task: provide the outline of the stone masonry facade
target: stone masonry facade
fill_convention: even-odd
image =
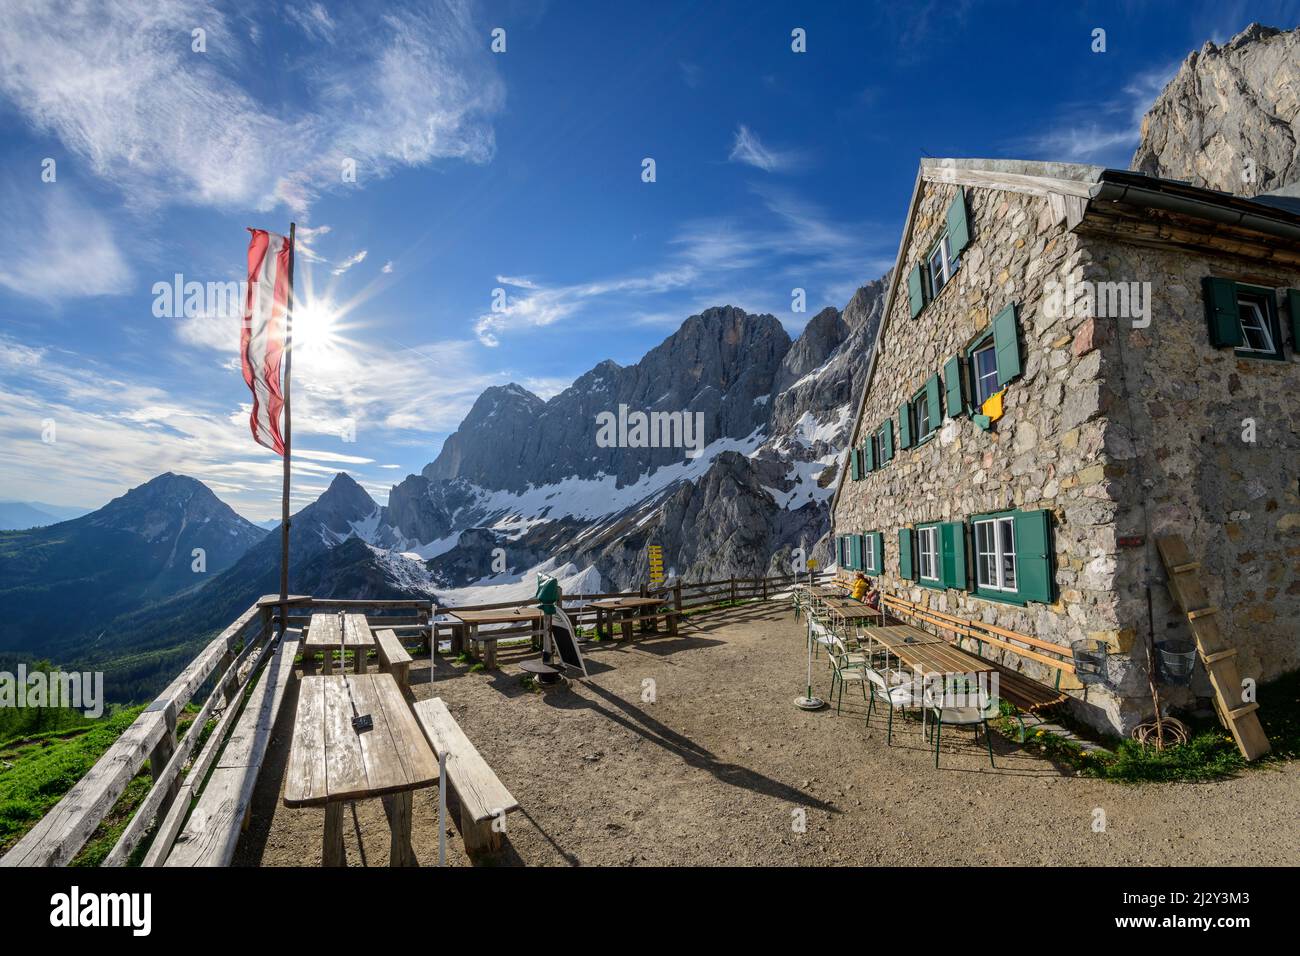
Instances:
[[[1300,275],[1264,270],[1249,261],[1195,255],[1178,248],[1135,245],[1068,227],[1058,205],[1041,195],[981,186],[964,187],[971,239],[950,282],[913,318],[901,275],[924,256],[944,229],[946,212],[961,187],[928,179],[920,187],[908,246],[899,261],[900,289],[892,300],[853,440],[857,445],[880,423],[892,417],[945,363],[988,330],[993,317],[1010,302],[1018,306],[1022,374],[1003,391],[1003,415],[986,432],[967,415],[945,418],[937,433],[854,481],[846,473],[833,517],[835,534],[884,533],[883,589],[935,610],[1007,628],[1059,644],[1085,638],[1103,640],[1111,647],[1110,681],[1085,687],[1063,674],[1077,716],[1099,728],[1123,733],[1152,712],[1146,674],[1147,596],[1151,584],[1156,640],[1188,637],[1186,625],[1171,609],[1152,535],[1179,530],[1203,566],[1212,597],[1224,606],[1226,631],[1241,649],[1242,674],[1262,680],[1297,666],[1300,536],[1297,463],[1300,392],[1296,363],[1243,358],[1209,345],[1201,291],[1201,277],[1218,274],[1280,287],[1300,287]],[[1016,509],[1051,512],[1055,601],[1020,605],[984,598],[968,590],[931,588],[900,576],[898,528]],[[1092,317],[1086,309],[1053,308],[1049,284],[1150,281],[1150,325],[1135,329],[1129,317]],[[1049,685],[1057,671],[1030,659],[985,648],[1003,662]],[[1164,697],[1176,706],[1210,694],[1200,667],[1191,689]],[[1256,419],[1256,442],[1241,442],[1244,418]]]

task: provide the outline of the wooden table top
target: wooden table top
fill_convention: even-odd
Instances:
[[[924,673],[971,673],[990,672],[996,669],[991,663],[959,649],[940,638],[908,625],[874,628],[867,633],[869,638],[880,643],[907,665]]]
[[[540,608],[528,606],[522,607],[472,611],[460,611],[448,612],[448,616],[453,617],[466,624],[488,624],[511,623],[523,621],[544,619],[544,613]]]
[[[341,623],[338,613],[316,613],[311,616],[304,647],[311,649],[357,647],[368,647],[374,644],[373,634],[363,614],[355,613],[343,614]]]
[[[608,599],[592,602],[587,606],[605,609],[625,609],[659,605],[666,603],[666,598],[641,597],[629,597]]]
[[[427,787],[438,781],[438,761],[392,675],[384,673],[361,675],[313,676],[302,677],[283,801],[289,807],[322,805],[330,801],[362,799]],[[351,725],[354,703],[357,714],[370,714],[375,724],[371,730],[358,733]]]
[[[859,602],[850,600],[845,602],[837,602],[829,606],[829,611],[832,616],[847,620],[869,618],[880,618],[882,612]]]

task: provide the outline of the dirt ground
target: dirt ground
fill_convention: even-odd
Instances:
[[[683,626],[679,637],[654,636],[628,644],[586,644],[591,679],[542,693],[525,689],[515,655],[503,651],[500,671],[476,673],[440,658],[431,684],[427,658],[412,668],[412,691],[417,700],[440,695],[485,759],[522,805],[508,817],[506,848],[488,865],[824,865],[828,864],[1221,865],[1293,864],[1300,856],[1300,767],[1290,764],[1253,770],[1236,779],[1207,784],[1126,785],[1072,776],[995,734],[996,770],[966,727],[946,735],[938,771],[915,721],[896,727],[894,746],[888,747],[880,714],[866,724],[864,702],[846,697],[844,713],[798,711],[791,701],[804,690],[804,633],[784,603],[742,608]],[[280,799],[297,690],[289,698],[255,796],[252,821],[235,858],[236,865],[320,865],[323,810],[285,808]],[[347,865],[387,866],[390,834],[380,800],[369,800],[344,811]],[[415,794],[413,845],[421,865],[437,865],[436,787]],[[454,792],[449,799],[449,863],[470,866],[459,837]],[[817,692],[827,695],[828,671],[824,658],[814,668]],[[1097,810],[1104,811],[1105,831],[1094,831]]]

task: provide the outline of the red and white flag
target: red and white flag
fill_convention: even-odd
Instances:
[[[285,339],[292,253],[290,242],[286,237],[263,230],[249,228],[251,239],[248,251],[248,285],[241,335],[241,353],[243,378],[252,391],[253,401],[250,425],[255,441],[281,455],[284,451],[280,422],[284,402],[281,384],[281,363]]]

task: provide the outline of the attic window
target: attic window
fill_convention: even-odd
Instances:
[[[928,273],[930,284],[930,299],[934,298],[948,282],[956,268],[956,262],[952,255],[949,233],[945,231],[932,249],[927,259]]]

